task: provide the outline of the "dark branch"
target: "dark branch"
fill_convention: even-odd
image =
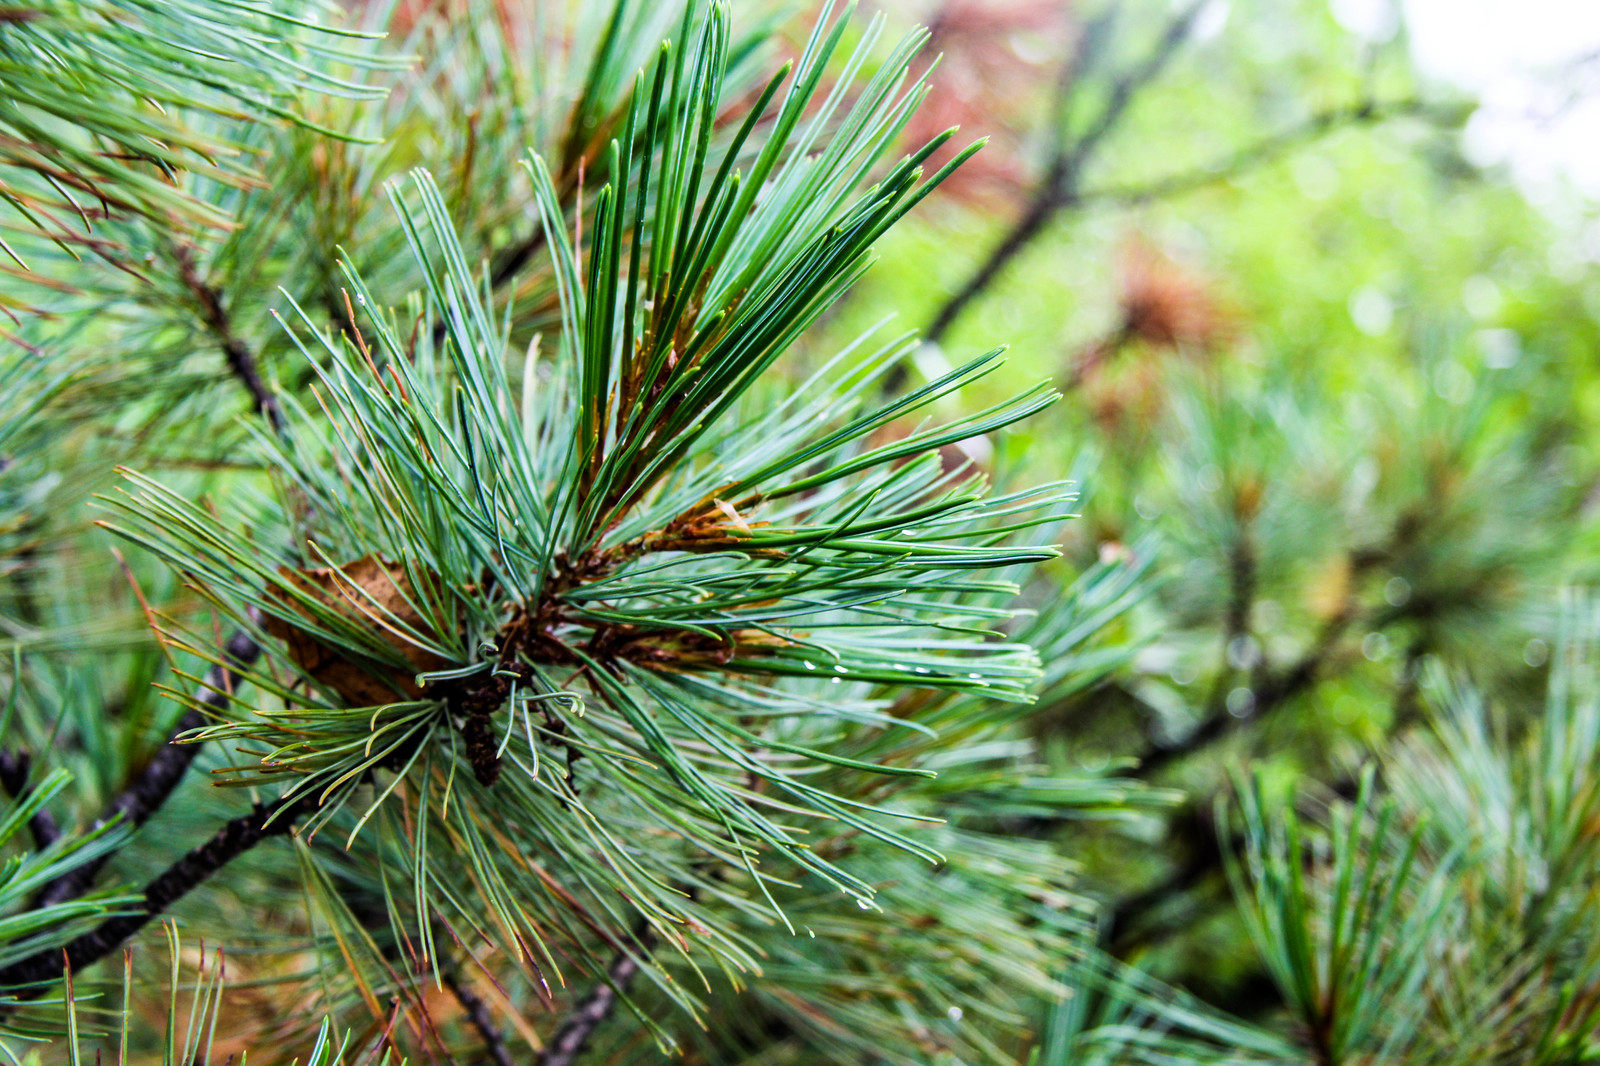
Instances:
[[[1034,196],[1024,214],[957,293],[944,304],[924,333],[927,343],[937,343],[971,302],[988,287],[1013,258],[1037,236],[1066,203],[1052,194],[1050,187],[1047,183]]]
[[[546,234],[542,226],[539,230],[524,240],[511,247],[498,257],[491,270],[491,285],[497,289],[512,279],[545,245]]]
[[[617,954],[609,966],[606,979],[574,1006],[536,1061],[536,1066],[574,1066],[593,1034],[611,1015],[619,997],[625,993],[641,967],[637,955],[623,950]],[[654,934],[646,927],[635,936],[640,954],[648,955],[654,944]]]
[[[30,754],[22,749],[15,752],[0,750],[0,788],[19,802],[26,798],[31,789],[28,783],[32,762]],[[42,850],[59,838],[59,829],[54,819],[47,810],[41,809],[29,818],[28,826],[36,848]]]
[[[181,279],[198,307],[201,317],[223,351],[231,370],[251,394],[257,411],[267,418],[275,431],[282,432],[284,425],[282,413],[276,397],[266,386],[261,377],[256,357],[234,331],[231,318],[223,302],[222,294],[201,276],[189,247],[181,247],[175,252]]]
[[[265,839],[290,833],[297,817],[312,805],[309,796],[267,805],[256,805],[251,812],[229,821],[210,840],[187,853],[145,887],[142,907],[136,912],[109,917],[96,928],[69,943],[64,950],[48,949],[0,969],[0,987],[13,991],[26,985],[34,995],[44,990],[43,986],[62,977],[68,964],[76,971],[114,952],[147,924],[224,866]]]
[[[1255,603],[1258,580],[1257,560],[1246,517],[1240,514],[1237,518],[1239,525],[1229,549],[1228,562],[1229,598],[1225,614],[1222,642],[1222,667],[1206,703],[1207,716],[1213,720],[1224,713],[1229,686],[1234,678],[1231,659],[1235,643],[1250,636],[1250,623]]]
[[[135,827],[142,825],[163,805],[181,781],[200,749],[200,745],[176,743],[169,739],[156,753],[145,768],[109,806],[95,824],[96,829],[118,818]],[[223,710],[242,680],[242,674],[259,656],[261,647],[247,634],[240,630],[231,636],[225,650],[224,665],[214,665],[206,675],[199,697],[201,703],[212,710]],[[44,887],[36,901],[37,906],[66,902],[85,894],[109,855],[74,868]],[[200,710],[191,709],[182,716],[172,734],[174,738],[207,723]]]
[[[1076,184],[1097,148],[1116,127],[1139,92],[1158,79],[1188,36],[1195,21],[1209,0],[1194,0],[1172,16],[1157,43],[1145,60],[1114,81],[1106,103],[1093,124],[1072,145],[1064,155],[1065,167],[1063,191],[1076,191]]]
[[[1221,871],[1223,856],[1222,845],[1206,804],[1191,803],[1174,815],[1168,827],[1167,840],[1173,843],[1181,841],[1190,849],[1187,859],[1164,879],[1144,889],[1116,900],[1105,912],[1109,948],[1118,958],[1124,958],[1141,946],[1161,940],[1191,923],[1193,915],[1189,912],[1161,919],[1162,912],[1169,912],[1174,901],[1185,898]]]
[[[1377,123],[1401,117],[1440,114],[1433,108],[1418,99],[1385,102],[1363,101],[1317,113],[1300,125],[1270,136],[1236,151],[1225,159],[1138,185],[1111,186],[1082,192],[1075,201],[1080,205],[1105,204],[1123,207],[1139,206],[1236,179],[1340,128]]]
[[[1093,124],[1070,145],[1059,143],[1066,102],[1081,78],[1081,72],[1109,25],[1101,19],[1084,32],[1076,57],[1064,66],[1052,106],[1059,147],[1022,215],[974,273],[940,309],[924,333],[929,342],[938,342],[972,301],[982,294],[1006,267],[1061,212],[1099,204],[1137,206],[1237,178],[1341,127],[1376,123],[1411,115],[1432,115],[1449,122],[1452,115],[1414,98],[1383,103],[1367,100],[1319,112],[1301,124],[1253,143],[1210,165],[1177,173],[1140,185],[1112,186],[1087,192],[1081,188],[1082,178],[1100,146],[1114,131],[1138,93],[1159,77],[1185,40],[1203,4],[1195,2],[1173,16],[1154,49],[1143,62],[1117,79]]]
[[[1219,707],[1217,697],[1226,689],[1227,672],[1208,703],[1206,720],[1193,732],[1175,744],[1155,744],[1143,758],[1135,774],[1148,777],[1229,734],[1245,721],[1259,720],[1315,685],[1340,653],[1341,640],[1360,615],[1354,597],[1355,584],[1386,562],[1403,554],[1416,541],[1423,522],[1417,510],[1411,507],[1401,513],[1385,540],[1349,553],[1351,589],[1342,605],[1325,623],[1304,653],[1287,669],[1276,674],[1263,666],[1255,682],[1249,712],[1241,719]],[[1230,563],[1233,584],[1226,625],[1230,633],[1243,633],[1247,617],[1239,616],[1242,590],[1237,545]],[[1425,617],[1431,608],[1425,601],[1415,600],[1386,614],[1367,618],[1371,624],[1382,626]],[[1420,638],[1408,650],[1403,676],[1412,686],[1427,644]],[[1413,696],[1407,697],[1403,688],[1396,706],[1396,719],[1408,721],[1415,712]],[[1249,593],[1253,596],[1254,576],[1251,572]]]
[[[1192,927],[1202,906],[1199,900],[1182,913],[1172,914],[1172,905],[1211,883],[1223,872],[1224,857],[1242,852],[1245,840],[1239,833],[1230,833],[1224,841],[1209,814],[1209,804],[1191,802],[1172,818],[1167,839],[1185,839],[1191,848],[1188,858],[1165,878],[1148,887],[1118,899],[1106,909],[1106,941],[1113,955],[1124,959],[1138,949],[1161,942]],[[1330,795],[1352,802],[1359,790],[1359,776],[1347,773],[1339,775],[1328,787]],[[1409,698],[1406,681],[1402,679],[1396,702]],[[1391,736],[1399,730],[1392,725],[1389,731]]]
[[[965,309],[1062,209],[1077,204],[1080,177],[1099,146],[1116,126],[1139,91],[1158,78],[1179,49],[1206,0],[1198,0],[1185,6],[1169,21],[1158,42],[1146,59],[1114,81],[1106,103],[1090,127],[1069,145],[1058,150],[1023,215],[960,290],[944,304],[924,334],[929,342],[937,342]],[[1078,72],[1087,60],[1088,47],[1097,46],[1099,33],[1085,33],[1084,46],[1059,85],[1058,93],[1070,93],[1078,79]],[[1052,111],[1065,112],[1059,100]]]
[[[495,1023],[489,1007],[482,997],[461,982],[459,975],[452,969],[442,974],[443,982],[462,1007],[468,1019],[483,1039],[488,1058],[497,1066],[514,1066],[514,1061],[506,1045],[503,1035]]]
[[[1172,763],[1191,755],[1230,734],[1246,721],[1258,721],[1312,687],[1335,656],[1341,639],[1353,617],[1350,612],[1341,612],[1327,622],[1310,648],[1283,673],[1265,676],[1255,687],[1250,711],[1244,718],[1227,711],[1214,712],[1197,728],[1178,743],[1156,747],[1145,755],[1133,773],[1137,776],[1147,777],[1155,775]]]

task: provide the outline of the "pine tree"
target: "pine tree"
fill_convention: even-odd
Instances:
[[[921,166],[955,131],[891,158],[927,82],[911,69],[922,35],[880,51],[881,19],[842,52],[849,18],[826,10],[796,62],[759,77],[760,40],[737,40],[722,6],[661,11],[619,2],[525,87],[510,73],[526,48],[552,50],[565,31],[490,8],[453,21],[419,17],[411,42],[435,59],[394,89],[382,144],[355,139],[349,62],[382,73],[395,64],[328,45],[313,7],[176,9],[242,46],[262,86],[323,91],[291,110],[227,79],[228,114],[200,90],[166,115],[173,147],[205,159],[210,136],[249,146],[268,183],[144,155],[98,175],[107,266],[31,265],[40,287],[72,287],[18,327],[24,355],[10,355],[15,545],[6,596],[14,637],[7,686],[8,841],[22,864],[5,884],[7,1032],[21,1040],[48,1031],[66,979],[67,1048],[80,1055],[85,991],[147,924],[199,891],[218,935],[270,1006],[269,1030],[326,1058],[342,1047],[519,1058],[572,1062],[622,1002],[632,1019],[605,1040],[730,1055],[785,1031],[836,1057],[995,1059],[1027,1036],[1030,1002],[1058,996],[1060,959],[1088,950],[1094,923],[1052,847],[1007,839],[995,820],[1068,810],[1105,818],[1162,798],[1100,774],[1038,778],[1018,723],[1038,684],[1067,692],[1114,668],[1122,651],[1088,652],[1098,630],[1139,596],[1137,568],[1100,567],[1057,607],[1022,626],[1006,605],[1073,499],[1067,484],[993,492],[971,467],[946,468],[939,449],[1035,415],[1054,398],[1044,385],[979,413],[914,424],[998,364],[999,349],[887,402],[878,388],[915,341],[874,330],[793,387],[770,370],[869,265],[871,245],[978,147],[925,176]],[[167,1054],[210,1056],[225,967],[206,954],[185,1044],[168,1027]],[[168,13],[96,8],[131,68],[163,69],[138,51]],[[120,143],[68,108],[34,146],[46,159]],[[72,4],[12,22],[88,48]],[[111,105],[132,130],[162,101],[135,87]],[[18,250],[73,250],[46,215]],[[460,71],[506,73],[510,86],[487,98]],[[171,931],[170,1015],[177,1013],[179,942]],[[98,518],[86,525],[76,503],[96,489]],[[454,993],[453,1020],[429,1003],[439,988]],[[214,88],[223,75],[196,62],[195,86]],[[128,969],[123,1001],[147,985]]]
[[[1552,607],[1548,589],[1569,576],[1584,494],[1561,402],[1531,423],[1491,376],[1450,387],[1451,343],[1377,399],[1322,394],[1291,373],[1244,374],[1228,358],[1240,328],[1204,284],[1143,244],[1128,255],[1114,328],[1063,359],[1071,417],[1048,382],[987,407],[961,397],[1000,367],[1002,348],[958,359],[881,324],[831,351],[820,336],[872,265],[875,243],[974,156],[925,99],[936,76],[924,30],[903,38],[830,2],[792,43],[775,17],[698,1],[565,6],[510,1],[18,0],[0,5],[0,242],[10,326],[0,344],[0,1054],[13,1062],[174,1061],[689,1063],[1575,1063],[1593,1061],[1600,982],[1592,936],[1598,616],[1580,594]],[[1181,53],[1204,5],[1176,7],[1127,69],[1103,61],[1111,14],[1083,21],[1048,108],[1047,165],[1015,229],[930,321],[937,340],[1046,226],[1098,202],[1141,202],[1259,166],[1326,130],[1431,110],[1410,98],[1362,99],[1142,189],[1088,179],[1131,105]],[[1256,998],[1209,1002],[1140,970],[1146,946],[1210,920],[1235,922]],[[960,447],[1045,418],[1083,433],[1072,479],[1037,485]],[[1329,692],[1364,692],[1368,741],[1329,745],[1313,711]],[[960,48],[961,19],[939,18],[937,46]],[[1547,649],[1537,686],[1510,664]],[[1005,159],[971,188],[1019,180]],[[1310,766],[1325,782],[1286,781],[1285,765]],[[1274,756],[1241,769],[1221,749]]]

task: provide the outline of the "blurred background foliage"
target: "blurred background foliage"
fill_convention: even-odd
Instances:
[[[1006,765],[1028,771],[911,795],[973,849],[942,883],[900,853],[872,857],[904,922],[888,933],[853,914],[815,914],[821,949],[768,931],[770,980],[712,994],[698,1028],[652,991],[597,1037],[592,1062],[636,1062],[669,1029],[690,1062],[946,1062],[1293,1061],[1537,1061],[1592,1061],[1594,947],[1571,951],[1598,905],[1581,884],[1549,915],[1506,906],[1513,932],[1462,911],[1461,898],[1527,900],[1528,868],[1594,870],[1593,831],[1551,813],[1549,781],[1571,785],[1570,811],[1589,811],[1593,755],[1592,614],[1558,590],[1595,582],[1600,461],[1600,286],[1590,205],[1571,197],[1558,212],[1462,151],[1462,131],[1478,101],[1417,71],[1403,21],[1380,41],[1347,30],[1323,0],[927,0],[866,5],[898,33],[921,22],[940,61],[906,147],[954,124],[989,146],[878,245],[879,262],[773,372],[799,379],[885,317],[927,337],[886,390],[922,385],[999,341],[1013,346],[1004,367],[942,403],[942,416],[986,408],[1047,377],[1065,398],[1031,421],[947,450],[1013,487],[1076,478],[1080,517],[1061,527],[1064,554],[1025,582],[1048,681],[1036,706],[1006,719]],[[183,174],[186,217],[97,216],[90,251],[7,216],[6,337],[22,353],[2,369],[0,619],[8,668],[7,750],[48,751],[73,779],[31,785],[55,823],[88,826],[183,714],[157,690],[206,665],[156,646],[139,599],[196,628],[215,624],[206,605],[150,560],[114,557],[86,505],[131,460],[187,491],[265,491],[269,478],[239,458],[251,410],[273,419],[272,385],[302,395],[308,372],[268,309],[284,307],[280,286],[336,326],[349,320],[333,251],[345,246],[374,291],[410,292],[419,282],[380,187],[416,164],[433,168],[465,246],[511,303],[513,349],[556,323],[557,297],[517,159],[537,144],[566,203],[587,195],[630,82],[676,14],[634,5],[611,81],[578,78],[608,32],[603,7],[508,0],[395,0],[345,6],[362,86],[306,97],[303,120],[227,128],[247,165]],[[247,855],[238,875],[178,909],[185,923],[242,945],[215,1055],[273,1040],[316,1061],[337,1061],[307,1018],[367,1009],[395,950],[360,912],[361,856],[310,876],[303,848]],[[482,971],[424,991],[410,1050],[477,1060],[485,998],[520,1055],[550,1035],[532,991]],[[799,54],[815,14],[804,5],[738,0],[725,109],[751,103],[776,59]],[[1419,1008],[1374,1023],[1385,1005],[1340,998],[1339,877],[1393,887],[1351,906],[1416,912],[1412,925],[1377,927],[1373,982]],[[126,884],[142,884],[238,803],[191,779],[153,819],[152,847],[117,850],[110,868]],[[1419,991],[1437,954],[1394,949],[1406,937],[1482,961],[1462,989]],[[1478,1031],[1460,1028],[1489,988],[1514,1005]],[[993,898],[1030,918],[983,924],[971,906]],[[1506,810],[1458,826],[1447,817],[1492,795]],[[285,976],[324,975],[318,993],[283,992]],[[1506,825],[1512,863],[1483,858]],[[156,1022],[177,1003],[152,994],[140,1010]],[[24,793],[29,769],[7,762],[7,791]],[[221,105],[193,142],[216,147]],[[1560,1032],[1517,1044],[1556,1015]],[[871,31],[858,16],[840,54]]]
[[[1185,789],[1189,799],[1165,825],[1056,831],[1109,909],[1113,952],[1242,1013],[1273,1012],[1280,1000],[1249,952],[1223,875],[1210,798],[1227,787],[1226,768],[1249,756],[1281,782],[1306,777],[1348,789],[1354,767],[1429,717],[1416,692],[1421,663],[1437,656],[1515,695],[1538,688],[1554,641],[1553,589],[1594,580],[1597,387],[1592,370],[1600,280],[1584,249],[1593,210],[1575,195],[1555,214],[1463,155],[1460,133],[1476,102],[1415,70],[1404,27],[1378,44],[1345,30],[1327,4],[1081,5],[970,2],[918,8],[946,56],[926,118],[931,127],[981,114],[998,134],[950,195],[882,244],[883,260],[834,323],[842,337],[890,306],[936,335],[917,357],[926,374],[983,336],[1015,344],[1006,379],[987,379],[994,399],[1034,372],[1050,373],[1068,395],[1050,414],[998,441],[991,462],[1008,472],[1071,471],[1084,480],[1083,519],[1065,531],[1075,565],[1118,556],[1154,532],[1158,590],[1127,624],[1142,648],[1132,667],[1103,687],[1040,711],[1035,726],[1060,767],[1135,756],[1149,780]]]
[[[1144,779],[1185,790],[1186,802],[1164,824],[1055,830],[1109,910],[1108,942],[1116,954],[1246,1015],[1274,1011],[1281,1000],[1250,952],[1223,873],[1211,798],[1228,789],[1227,768],[1247,758],[1280,783],[1308,778],[1347,791],[1356,767],[1432,717],[1417,692],[1423,662],[1446,661],[1515,698],[1540,688],[1556,635],[1555,589],[1594,581],[1597,389],[1593,370],[1600,278],[1585,249],[1594,208],[1574,192],[1553,212],[1500,172],[1470,163],[1460,140],[1476,101],[1415,69],[1403,21],[1378,43],[1345,29],[1327,3],[1230,3],[1225,5],[962,3],[918,7],[946,55],[927,122],[984,114],[998,134],[958,189],[882,244],[883,259],[833,324],[843,337],[889,306],[935,335],[917,358],[925,374],[985,336],[1015,344],[1005,380],[986,379],[994,399],[1033,373],[1050,373],[1067,398],[1047,415],[1000,439],[986,460],[1007,473],[1067,471],[1083,479],[1082,519],[1064,533],[1073,567],[1147,550],[1154,554],[1155,592],[1125,623],[1141,650],[1129,668],[1096,690],[1040,707],[1035,726],[1058,767],[1138,757]]]

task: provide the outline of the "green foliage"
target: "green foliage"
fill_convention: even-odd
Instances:
[[[133,951],[125,953],[119,1010],[114,1012],[77,993],[69,973],[61,1000],[30,1004],[32,1015],[27,1028],[0,1027],[0,1051],[10,1063],[37,1063],[34,1053],[22,1058],[3,1040],[8,1037],[24,1044],[59,1040],[68,1062],[75,1066],[90,1060],[88,1045],[93,1047],[93,1062],[109,1057],[111,1044],[115,1043],[118,1063],[127,1061],[135,1023]],[[180,933],[175,925],[167,924],[165,930],[169,958],[164,1033],[157,1053],[163,1066],[214,1061],[218,1021],[227,987],[225,958],[221,949],[212,953],[209,964],[202,944],[193,982],[186,985],[181,979],[184,971]],[[327,1019],[322,1019],[305,1058],[294,1058],[292,1066],[338,1066],[357,1061],[372,1061],[378,1066],[405,1066],[390,1050],[382,1050],[380,1058],[356,1045],[349,1034],[338,1034]],[[52,1025],[45,1011],[59,1009],[64,1024]],[[240,1066],[247,1066],[248,1051],[239,1054]],[[183,1011],[180,1000],[187,993],[189,1010]],[[105,1025],[100,1018],[115,1017],[114,1025]]]
[[[35,830],[36,846],[25,854],[13,854],[0,869],[0,908],[9,913],[0,922],[0,967],[42,950],[59,947],[109,914],[115,914],[137,904],[137,898],[127,892],[101,891],[80,899],[46,907],[26,908],[27,901],[44,886],[71,868],[114,851],[127,840],[122,827],[112,825],[77,837],[43,841]],[[70,782],[70,775],[59,769],[43,777],[26,795],[11,804],[0,823],[0,845],[18,843],[30,830],[30,824],[50,800],[62,793]]]
[[[1414,1038],[1428,1003],[1423,986],[1444,960],[1437,951],[1451,930],[1450,865],[1447,860],[1419,873],[1419,834],[1398,832],[1393,804],[1372,811],[1373,775],[1367,773],[1350,808],[1336,810],[1325,847],[1309,848],[1297,816],[1289,810],[1270,811],[1258,781],[1245,786],[1241,801],[1248,875],[1230,866],[1230,876],[1245,901],[1245,920],[1270,973],[1279,985],[1318,1062],[1404,1062],[1403,1053]]]
[[[769,787],[794,811],[809,810],[935,859],[937,851],[884,828],[887,806],[842,800],[808,783],[816,761],[894,775],[930,772],[832,753],[838,728],[861,711],[820,716],[817,682],[790,694],[760,677],[947,688],[1021,698],[1038,667],[1026,648],[988,640],[998,611],[972,599],[1005,594],[1007,586],[966,577],[1052,555],[1047,547],[1004,547],[1005,533],[1045,521],[1060,492],[1015,493],[984,501],[977,479],[946,476],[935,459],[889,465],[956,439],[1001,428],[1048,403],[1047,392],[876,449],[860,447],[867,433],[948,393],[992,362],[992,355],[885,409],[859,411],[868,383],[905,345],[891,343],[864,372],[793,393],[772,413],[728,425],[719,418],[859,270],[869,242],[920,197],[914,154],[852,205],[843,199],[898,127],[918,91],[895,103],[892,89],[913,49],[901,47],[809,169],[789,162],[758,209],[738,191],[738,136],[714,169],[702,160],[728,41],[722,14],[713,8],[685,61],[665,47],[630,111],[648,146],[667,128],[659,166],[644,158],[631,219],[609,183],[598,192],[584,285],[547,168],[536,155],[531,167],[562,294],[563,333],[553,368],[525,361],[520,398],[508,386],[506,339],[464,258],[437,187],[424,172],[415,181],[420,209],[396,208],[429,288],[416,344],[357,275],[347,276],[356,306],[371,309],[375,342],[324,339],[319,376],[331,427],[291,408],[282,445],[270,459],[286,489],[278,516],[233,518],[134,475],[126,535],[163,556],[246,628],[253,610],[295,636],[282,662],[323,698],[279,712],[242,707],[241,722],[210,727],[193,738],[265,746],[260,773],[297,775],[285,798],[315,797],[314,827],[334,819],[383,767],[397,772],[378,792],[381,801],[405,787],[407,832],[386,812],[387,847],[407,858],[419,925],[474,883],[505,924],[507,952],[531,952],[559,974],[549,932],[574,905],[542,888],[522,857],[525,849],[549,856],[562,881],[597,894],[581,908],[605,938],[625,938],[634,920],[595,890],[620,875],[641,915],[662,934],[693,917],[713,953],[742,968],[755,961],[711,916],[684,909],[683,892],[723,863],[745,867],[761,897],[790,875],[757,871],[757,856],[770,852],[867,905],[872,884],[825,857],[748,794]],[[377,704],[307,668],[304,637],[356,668],[409,673]],[[288,528],[306,563],[329,568],[320,593],[297,568],[275,568],[243,527]],[[751,179],[764,185],[808,99],[803,90],[784,100]],[[796,74],[809,87],[839,34],[835,27]],[[683,843],[636,856],[615,830]],[[281,682],[256,672],[255,689],[299,704]],[[384,577],[352,574],[352,558],[383,560]],[[520,827],[515,847],[482,831],[507,821]],[[470,860],[462,875],[441,872],[445,854]],[[442,351],[429,345],[435,319],[446,324]],[[613,149],[618,182],[635,168]],[[357,829],[383,810],[376,802],[358,813]],[[564,756],[565,776],[543,767]]]
[[[1089,958],[1077,961],[1066,974],[1064,994],[1049,1012],[1040,1045],[1029,1066],[1111,1066],[1126,1063],[1175,1063],[1234,1064],[1295,1061],[1296,1050],[1280,1038],[1237,1021],[1176,990],[1164,987],[1142,972],[1100,959]]]
[[[37,99],[0,114],[27,157],[0,161],[9,206],[14,347],[0,356],[0,778],[9,799],[0,831],[0,1025],[30,1061],[83,1060],[120,1032],[134,1061],[215,1061],[244,1050],[304,1061],[642,1061],[998,1064],[1582,1062],[1594,1056],[1594,677],[1590,608],[1552,590],[1591,571],[1593,293],[1530,204],[1467,167],[1453,142],[1466,109],[1415,77],[1401,38],[1357,45],[1316,1],[1206,5],[952,6],[905,36],[828,4],[805,33],[767,5],[411,0],[384,5],[107,3],[0,6],[0,79]],[[103,963],[166,911],[228,954],[179,979]],[[961,182],[974,146],[943,129],[976,113],[1019,151]],[[934,345],[884,323],[890,306],[933,325]],[[953,303],[992,245],[1005,254]]]
[[[366,195],[415,151],[407,136],[440,108],[474,109],[480,90],[441,65],[397,94],[401,136],[368,150],[315,139],[305,126],[252,128],[288,179],[270,192],[216,195],[240,226],[215,245],[154,239],[152,282],[103,277],[73,300],[133,306],[119,336],[181,345],[197,321],[264,416],[226,446],[235,472],[196,475],[172,460],[213,390],[214,370],[163,378],[158,398],[132,400],[128,360],[97,355],[55,402],[57,419],[118,405],[131,432],[123,441],[71,440],[70,455],[90,465],[125,455],[168,476],[131,472],[107,526],[171,565],[178,582],[132,558],[127,569],[162,647],[135,667],[203,725],[182,736],[223,784],[277,796],[256,833],[302,820],[294,851],[309,942],[259,937],[257,952],[311,951],[322,992],[283,1009],[307,1025],[324,1012],[382,1022],[387,998],[400,997],[406,1040],[431,1040],[424,988],[489,972],[516,1004],[558,1008],[615,958],[646,975],[641,989],[613,979],[640,1021],[615,1039],[689,1044],[726,996],[842,1058],[926,1043],[959,998],[974,1017],[947,1041],[962,1058],[1002,1060],[1000,1033],[1025,1034],[1061,952],[1086,949],[1088,922],[1036,916],[1076,908],[1071,869],[1049,846],[1007,840],[1006,818],[1117,819],[1170,798],[1104,772],[1041,775],[1019,723],[1040,679],[1053,694],[1080,691],[1127,659],[1128,647],[1096,636],[1142,596],[1141,567],[1100,566],[1059,608],[1017,627],[1006,604],[1031,566],[1056,555],[1045,534],[1073,497],[1065,484],[990,493],[978,471],[941,462],[939,448],[1003,430],[1050,404],[1047,386],[976,412],[902,429],[1000,366],[998,349],[895,400],[877,394],[912,340],[869,331],[795,388],[774,384],[776,363],[868,268],[871,247],[974,149],[923,178],[922,165],[951,134],[889,160],[927,85],[908,71],[922,34],[877,54],[883,23],[874,20],[847,53],[845,21],[826,11],[795,64],[746,96],[732,125],[723,111],[749,87],[750,44],[733,40],[725,9],[683,10],[660,47],[661,17],[624,3],[568,52],[593,58],[539,74],[579,90],[565,113],[494,110],[495,144],[526,135],[537,144],[516,182],[540,228],[507,250],[504,206],[481,194],[490,175],[511,179],[484,144],[459,169],[388,186],[392,222],[371,219]],[[303,302],[286,296],[288,350],[276,383],[260,375],[254,333],[237,317],[266,278],[310,283]],[[51,702],[80,674],[30,640],[11,691],[32,684],[19,737],[39,738]],[[493,20],[419,32],[421,43],[490,68],[513,42]],[[879,957],[894,914],[926,928],[923,961]],[[37,325],[41,346],[78,348],[100,325],[78,317]],[[157,872],[163,847],[145,829],[115,868]],[[336,263],[302,250],[297,217],[348,245]],[[258,662],[214,649],[224,623],[267,652]],[[228,801],[189,789],[180,816],[199,826]],[[78,736],[105,721],[99,694],[73,716]],[[55,538],[93,536],[58,513]],[[357,150],[380,163],[333,176]],[[65,555],[30,562],[40,578],[67,564]],[[1046,672],[1028,639],[1051,651]]]
[[[233,139],[226,124],[256,118],[308,123],[294,105],[305,91],[364,99],[382,97],[384,90],[335,71],[376,67],[361,42],[374,34],[319,24],[330,12],[316,4],[152,2],[145,0],[32,0],[0,8],[0,74],[7,88],[0,124],[6,147],[0,157],[0,195],[14,214],[4,228],[44,237],[75,259],[84,251],[115,262],[123,252],[114,229],[97,234],[94,225],[136,215],[164,227],[226,227],[232,220],[218,205],[183,189],[183,180],[243,188],[260,181],[252,159]],[[0,247],[25,273],[31,269],[12,245],[0,240]]]

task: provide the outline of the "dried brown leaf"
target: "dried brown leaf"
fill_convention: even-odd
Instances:
[[[406,671],[331,647],[305,629],[279,617],[268,617],[266,631],[285,642],[292,658],[314,680],[338,693],[351,706],[367,706],[421,697],[423,689],[416,684],[414,674],[447,668],[452,663],[435,653],[416,645],[396,631],[397,623],[424,635],[430,628],[413,605],[418,596],[403,566],[370,553],[335,570],[326,567],[302,571],[284,567],[278,571],[286,581],[394,649],[412,669]],[[282,591],[272,596],[311,622],[311,610],[295,603]]]

